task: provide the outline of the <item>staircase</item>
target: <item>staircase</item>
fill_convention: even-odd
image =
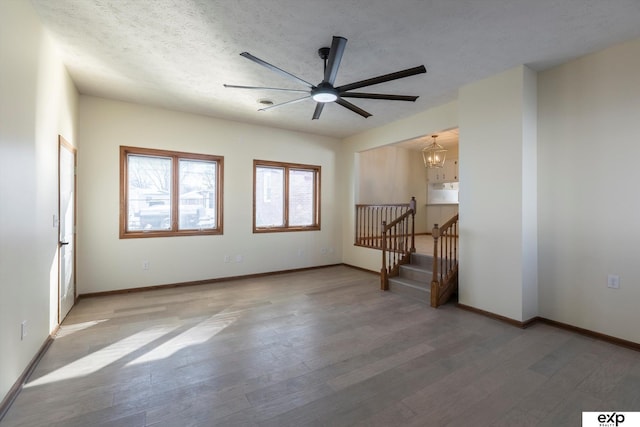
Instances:
[[[413,209],[394,221],[388,226],[383,222],[381,285],[381,290],[391,290],[424,301],[430,301],[430,305],[435,308],[446,303],[453,293],[457,293],[458,283],[458,218],[457,214],[440,227],[436,223],[432,230],[433,244],[433,256],[416,254],[412,220],[411,227],[407,227],[408,215],[414,215]],[[410,235],[411,248],[406,244]]]
[[[433,240],[433,256],[417,254],[415,246],[415,222],[416,200],[412,197],[410,203],[395,205],[356,205],[356,234],[355,245],[382,250],[382,262],[380,278],[380,289],[384,291],[391,290],[424,301],[429,301],[431,306],[435,308],[447,302],[453,293],[457,293],[458,281],[458,214],[455,215],[441,226],[435,223],[431,233]],[[391,219],[397,213],[401,213],[397,218]]]
[[[430,300],[430,291],[432,275],[433,256],[427,255],[412,253],[408,264],[403,264],[399,266],[399,275],[397,276],[388,278],[389,290],[395,293],[401,294],[421,301],[427,304]]]

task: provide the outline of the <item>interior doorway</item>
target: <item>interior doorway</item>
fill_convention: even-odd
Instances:
[[[59,262],[58,271],[58,324],[62,322],[74,304],[76,297],[75,252],[76,244],[76,166],[76,149],[61,136],[59,136],[58,185],[59,204],[58,209],[58,258]]]

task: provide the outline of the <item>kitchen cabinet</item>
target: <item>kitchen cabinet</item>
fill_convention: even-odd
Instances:
[[[442,168],[432,168],[428,169],[428,182],[433,183],[458,182],[458,160],[456,159],[454,160],[447,160]]]
[[[459,200],[459,182],[432,183],[430,182],[427,186],[427,205],[450,204],[458,204]]]

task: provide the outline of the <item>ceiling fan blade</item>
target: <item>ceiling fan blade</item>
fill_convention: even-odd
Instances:
[[[418,96],[397,95],[381,94],[370,93],[350,92],[340,94],[340,97],[345,98],[353,98],[374,99],[387,100],[406,101],[410,101],[415,102]]]
[[[329,55],[324,77],[324,82],[328,82],[329,84],[333,85],[337,75],[338,70],[345,48],[348,39],[338,36],[334,36],[332,42],[331,49],[330,47]]]
[[[314,87],[312,84],[292,74],[262,60],[254,56],[247,52],[242,52],[240,55],[279,74],[288,78],[295,80],[304,85],[308,87]]]
[[[341,93],[345,92],[347,91],[377,84],[407,77],[422,73],[426,73],[426,68],[422,65],[417,67],[416,67],[380,76],[345,85],[335,88]]]
[[[309,95],[304,97],[285,102],[279,104],[275,104],[270,106],[259,109],[258,111],[264,111],[275,108],[300,102],[309,99],[311,99],[311,95]]]
[[[312,119],[313,120],[319,119],[320,116],[324,107],[325,103],[318,102],[314,111]]]
[[[291,92],[306,93],[310,92],[308,90],[296,89],[281,88],[267,87],[248,86],[236,85],[222,84],[225,85],[223,86],[228,88],[249,89],[270,90],[284,91]]]
[[[365,118],[367,118],[371,116],[371,114],[364,110],[347,101],[343,100],[345,99],[338,98],[335,102],[340,105],[360,115]]]

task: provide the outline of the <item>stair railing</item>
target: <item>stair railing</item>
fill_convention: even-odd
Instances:
[[[396,204],[357,204],[355,215],[355,236],[354,245],[377,249],[382,249],[382,223],[389,224],[399,217],[406,213],[411,209],[415,210],[415,199],[413,196],[410,203]]]
[[[435,223],[432,234],[434,244],[433,251],[433,262],[431,288],[431,298],[430,302],[432,307],[437,307],[447,302],[453,292],[457,290],[458,280],[458,214],[457,214],[440,227]]]
[[[383,220],[381,224],[382,234],[381,242],[382,256],[381,281],[381,290],[388,290],[389,286],[388,279],[399,274],[400,265],[408,263],[410,260],[411,253],[415,252],[415,220],[416,202],[414,197],[412,197],[408,210],[398,217],[389,223]]]

